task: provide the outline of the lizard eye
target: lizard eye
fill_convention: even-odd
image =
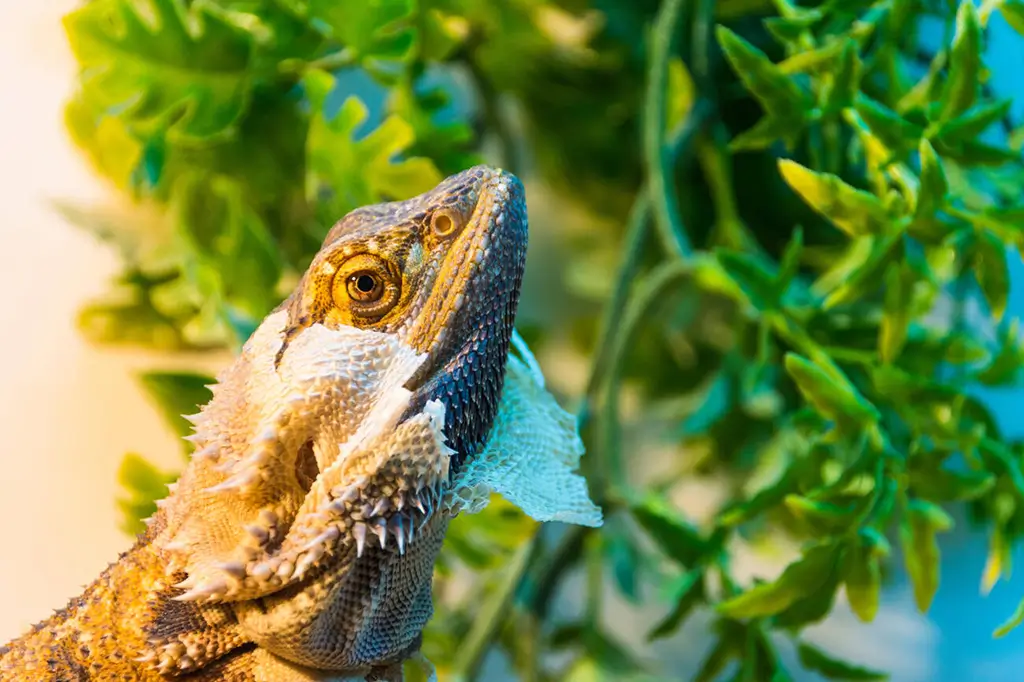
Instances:
[[[363,318],[378,318],[386,314],[396,305],[400,297],[400,279],[382,258],[374,255],[365,254],[354,257],[343,263],[335,275],[332,288],[332,294],[335,305],[351,312],[353,316]]]
[[[457,215],[453,212],[446,209],[441,209],[433,213],[431,217],[431,228],[435,235],[439,237],[446,237],[455,233],[460,228],[460,221]]]
[[[346,283],[348,295],[354,300],[362,302],[373,302],[379,300],[384,292],[384,286],[382,281],[375,273],[364,271],[349,275]]]

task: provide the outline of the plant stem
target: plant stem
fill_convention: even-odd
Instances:
[[[664,144],[664,136],[668,65],[672,52],[672,37],[678,31],[682,14],[683,0],[664,0],[654,23],[651,39],[652,58],[649,64],[643,121],[643,136],[644,158],[647,171],[647,189],[654,212],[655,221],[665,249],[675,257],[684,258],[689,256],[692,249],[680,217],[672,168],[672,164]]]
[[[647,275],[639,284],[636,292],[624,313],[620,328],[611,352],[605,399],[601,417],[603,427],[600,448],[602,458],[607,464],[609,477],[622,487],[626,480],[621,454],[621,433],[619,415],[619,393],[622,371],[622,360],[635,334],[644,320],[649,318],[653,307],[662,300],[666,291],[679,282],[689,278],[693,270],[693,261],[672,260],[663,263]]]
[[[538,542],[538,535],[536,532],[531,539],[518,549],[513,557],[501,582],[481,606],[471,628],[463,640],[464,645],[453,667],[453,674],[451,678],[453,682],[468,682],[476,679],[480,667],[492,641],[505,623],[505,615],[520,580],[530,561]]]
[[[625,253],[617,273],[611,297],[602,314],[598,339],[578,419],[581,431],[589,420],[591,403],[597,398],[607,371],[609,355],[621,315],[626,305],[630,287],[639,269],[641,255],[648,233],[651,204],[649,185],[645,183],[639,191],[629,214],[623,246]],[[666,144],[668,157],[673,162],[691,152],[693,140],[706,121],[711,109],[709,101],[698,99],[685,120],[671,135]]]

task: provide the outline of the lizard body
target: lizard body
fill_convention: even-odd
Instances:
[[[462,510],[475,511],[495,489],[537,517],[601,523],[577,477],[568,474],[583,451],[564,414],[543,390],[542,376],[509,354],[528,238],[523,186],[509,173],[479,166],[452,176],[423,196],[356,209],[333,227],[292,295],[264,320],[213,388],[213,399],[193,418],[196,453],[135,544],[65,608],[0,650],[0,680],[237,680],[401,680],[401,662],[418,652],[422,629],[432,614],[431,575],[450,518]],[[552,453],[550,496],[522,484],[522,458],[531,452],[541,459]],[[561,456],[557,439],[572,431]],[[503,393],[507,367],[514,386]]]

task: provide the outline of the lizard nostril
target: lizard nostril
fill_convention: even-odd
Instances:
[[[297,481],[304,491],[308,493],[319,474],[319,470],[313,448],[313,443],[310,439],[300,449],[297,456],[295,467],[295,472]]]

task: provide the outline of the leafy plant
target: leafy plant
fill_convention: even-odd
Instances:
[[[284,0],[92,0],[64,20],[81,71],[66,121],[77,145],[138,213],[138,220],[115,224],[84,207],[64,206],[65,212],[121,247],[125,268],[113,296],[82,311],[82,331],[96,341],[192,350],[231,347],[243,341],[305,267],[331,223],[355,206],[417,194],[452,172],[485,159],[524,174],[535,207],[538,188],[586,230],[532,211],[534,235],[552,235],[563,267],[554,279],[530,267],[519,323],[540,356],[585,359],[586,385],[564,397],[579,410],[590,486],[610,519],[603,529],[539,527],[504,503],[453,524],[437,574],[438,611],[423,646],[445,679],[479,679],[485,654],[500,650],[522,680],[678,679],[626,647],[604,614],[603,587],[608,580],[629,600],[661,603],[666,617],[650,627],[649,640],[674,636],[697,609],[711,613],[715,641],[695,679],[791,680],[778,651],[780,638],[794,641],[800,666],[832,680],[884,679],[869,662],[845,662],[803,640],[802,630],[828,615],[841,586],[860,620],[873,620],[895,541],[924,612],[940,587],[941,539],[959,505],[992,534],[987,586],[1009,570],[1009,551],[1024,530],[1024,443],[1006,439],[972,386],[1018,386],[1024,354],[1016,319],[1007,319],[1008,255],[1024,245],[1019,194],[1023,135],[987,84],[986,25],[998,14],[1024,34],[1023,4],[915,1],[655,0],[378,0],[362,3]],[[731,563],[738,546],[764,541],[799,548],[785,570],[771,581],[741,585]],[[133,530],[171,477],[130,454],[124,465],[126,527]],[[143,383],[172,421],[206,399],[200,376],[155,373]],[[706,518],[691,517],[674,502],[681,481],[724,481],[724,502]],[[551,608],[577,570],[583,576],[582,611],[566,620]],[[672,451],[668,474],[645,474],[647,453]],[[939,49],[928,51],[920,37],[926,22],[946,27]],[[548,363],[555,385],[572,386],[557,363]],[[602,277],[617,262],[610,286]]]

